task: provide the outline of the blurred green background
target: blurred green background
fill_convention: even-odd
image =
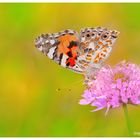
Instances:
[[[51,33],[56,32],[70,28],[78,31],[84,27],[91,27],[102,26],[120,31],[120,35],[115,45],[112,54],[106,63],[112,65],[114,65],[120,61],[126,59],[138,64],[140,63],[140,4],[104,4],[69,3],[42,3],[30,4],[22,3],[18,4],[14,3],[4,4],[0,3],[0,86],[0,136],[24,136],[31,137],[29,136],[60,137],[80,137],[127,136],[127,129],[122,108],[118,108],[113,110],[110,110],[107,116],[104,116],[104,110],[93,113],[89,112],[94,108],[89,106],[82,106],[78,104],[78,102],[85,88],[83,84],[83,76],[72,72],[66,69],[62,68],[54,62],[50,60],[39,52],[34,46],[34,38],[42,33]],[[135,132],[140,132],[140,106],[130,106],[129,107],[129,114]],[[62,89],[58,93],[58,88]]]

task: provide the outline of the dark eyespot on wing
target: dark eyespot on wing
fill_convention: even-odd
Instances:
[[[66,64],[67,68],[70,64],[70,62],[66,63]]]
[[[66,53],[68,54],[67,55],[70,57],[72,57],[72,52],[70,51]]]
[[[88,37],[90,37],[90,34],[85,35]]]
[[[74,41],[71,41],[69,46],[68,47],[68,48],[72,48],[74,46],[78,46],[78,42]]]

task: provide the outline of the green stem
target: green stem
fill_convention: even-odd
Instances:
[[[133,135],[133,133],[130,121],[129,119],[127,105],[125,104],[123,104],[123,108],[126,122],[128,130],[128,133],[131,138]]]

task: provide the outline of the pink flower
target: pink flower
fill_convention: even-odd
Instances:
[[[88,88],[85,90],[83,96],[82,94],[83,99],[80,100],[80,104],[82,105],[86,105],[91,104],[89,105],[94,106],[97,108],[93,111],[101,110],[99,109],[107,108],[107,112],[110,108],[115,108],[120,106],[124,104],[131,104],[135,105],[140,104],[140,67],[135,64],[130,63],[128,62],[122,61],[114,67],[113,68],[109,67],[102,67],[101,70],[98,71],[96,75],[96,79],[89,82],[88,84]]]

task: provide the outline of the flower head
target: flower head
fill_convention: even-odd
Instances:
[[[97,107],[94,111],[101,110],[99,109],[107,108],[107,112],[109,109],[110,108],[115,108],[120,106],[123,104],[131,104],[135,105],[140,104],[140,67],[135,64],[133,64],[129,62],[122,61],[114,67],[113,68],[109,67],[102,67],[101,70],[98,71],[96,75],[96,79],[93,80],[88,83],[88,87],[85,91],[83,95],[82,94],[83,99],[80,100],[80,104],[83,105],[91,104],[91,106],[93,106]]]

